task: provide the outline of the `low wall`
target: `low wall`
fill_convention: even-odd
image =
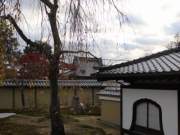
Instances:
[[[105,100],[101,100],[101,120],[107,122],[111,124],[120,125],[120,118],[121,120],[120,115],[120,102],[116,101]]]
[[[22,94],[23,92],[24,98],[24,108],[30,108],[49,109],[50,97],[51,90],[48,88],[24,88],[22,92],[22,88],[13,87],[11,88],[1,87],[0,90],[0,109],[23,109]],[[95,88],[67,88],[65,87],[60,89],[58,94],[60,99],[60,102],[61,106],[68,107],[72,105],[72,100],[74,95],[75,95],[79,96],[80,102],[86,104],[93,104],[97,105],[100,103],[96,94],[99,90]]]

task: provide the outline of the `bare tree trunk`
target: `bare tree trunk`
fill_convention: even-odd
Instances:
[[[58,63],[60,62],[54,61],[51,63],[50,70],[50,74],[49,79],[50,79],[51,95],[50,111],[51,125],[51,135],[65,135],[63,122],[60,116],[60,101],[58,95],[58,75],[59,71],[58,66],[59,68]]]
[[[21,89],[20,87],[21,91],[21,100],[23,111],[25,108],[25,102],[24,89],[24,80],[22,80],[21,83]]]
[[[49,68],[50,68],[49,76],[51,91],[51,98],[50,109],[51,127],[51,135],[65,135],[64,129],[63,122],[60,117],[60,105],[58,97],[58,84],[59,66],[59,59],[62,47],[62,43],[60,38],[58,30],[57,25],[56,15],[58,7],[58,0],[54,0],[54,4],[53,4],[48,0],[39,0],[42,2],[47,6],[50,8],[50,12],[46,11],[48,16],[52,32],[54,43],[54,53],[53,53],[51,58],[49,58],[50,64]],[[1,16],[2,19],[6,19],[10,21],[10,23],[12,23],[14,27],[21,37],[27,44],[36,45],[39,43],[34,42],[30,39],[26,37],[26,36],[17,24],[15,20],[11,15],[6,15],[8,16]]]

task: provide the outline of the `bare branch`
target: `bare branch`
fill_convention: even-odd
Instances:
[[[10,15],[5,15],[7,16],[0,16],[0,19],[4,19],[7,20],[13,25],[17,32],[24,41],[28,44],[32,45],[36,45],[37,43],[32,41],[28,38],[27,37],[23,32],[19,26],[17,24],[14,18]]]
[[[39,0],[51,9],[55,6],[48,0]]]
[[[95,58],[98,58],[91,53],[92,52],[86,51],[81,51],[83,50],[76,51],[64,50],[60,52],[62,53],[60,54],[66,54],[64,53],[69,54],[67,53],[72,54],[85,53],[90,55]]]
[[[0,13],[3,12],[5,12],[5,7],[4,9],[5,5],[5,0],[1,0],[0,3]]]
[[[115,0],[112,0],[112,3],[117,12],[123,17],[124,16],[126,16],[123,12],[119,10],[119,9],[116,5],[114,1]]]
[[[47,9],[47,6],[45,4],[44,7],[46,14],[50,14],[49,13]]]
[[[118,13],[118,15],[119,13],[122,18],[122,23],[126,21],[129,22],[129,19],[127,18],[127,14],[126,16],[122,11],[121,12],[115,3],[114,0],[112,0],[112,3],[114,7]],[[121,26],[121,23],[120,24]]]
[[[59,0],[54,0],[54,5],[56,5],[57,7],[58,1]]]

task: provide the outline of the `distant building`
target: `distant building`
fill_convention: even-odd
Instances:
[[[74,71],[74,77],[77,78],[92,78],[91,75],[92,74],[97,72],[98,71],[98,67],[102,66],[103,64],[102,65],[102,60],[101,58],[97,58],[83,57],[79,57],[75,56],[73,62],[73,63],[76,67]]]
[[[100,69],[96,76],[98,80],[102,81],[115,80],[121,83],[120,96],[120,121],[121,135],[180,135],[180,48],[175,48],[158,53],[135,60]],[[111,109],[114,111],[118,112],[118,109]],[[106,117],[111,117],[110,115]]]

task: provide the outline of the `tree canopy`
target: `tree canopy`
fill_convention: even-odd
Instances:
[[[14,33],[12,25],[11,25],[5,20],[0,19],[0,69],[1,75],[0,79],[7,78],[8,74],[6,71],[8,70],[6,69],[14,68],[15,63],[16,65],[17,60],[18,59],[16,59],[19,54],[18,47],[19,45],[17,39],[14,35]]]
[[[0,80],[3,80],[5,76],[4,71],[4,49],[1,42],[0,43]]]
[[[37,44],[38,45],[31,45],[31,44],[25,47],[26,48],[22,51],[26,54],[29,53],[38,53],[46,56],[47,58],[51,56],[52,52],[52,48],[47,42],[37,41],[36,40]]]
[[[170,41],[167,45],[168,50],[169,49],[176,48],[180,48],[180,33],[176,33],[174,36],[174,37],[173,41]]]
[[[116,14],[120,21],[120,24],[126,20],[125,16],[119,9],[117,5],[119,0],[30,0],[26,1],[20,0],[0,0],[0,18],[9,21],[14,27],[21,38],[25,41],[27,45],[32,45],[36,46],[40,43],[34,41],[32,38],[28,37],[19,24],[22,19],[26,22],[26,18],[23,13],[24,10],[21,7],[25,4],[30,1],[32,5],[37,4],[40,6],[37,8],[36,13],[41,13],[41,32],[46,30],[49,32],[46,36],[49,40],[48,44],[52,45],[53,51],[49,58],[49,76],[51,91],[50,117],[51,119],[51,135],[65,135],[64,126],[62,120],[59,116],[60,112],[60,106],[58,94],[58,80],[60,61],[59,62],[60,57],[63,57],[64,53],[69,53],[73,50],[74,51],[85,50],[88,48],[87,44],[89,39],[87,38],[92,36],[87,33],[97,32],[98,28],[98,24],[97,24],[95,19],[96,13],[100,13],[99,17],[104,16],[104,9],[109,7],[106,16],[111,17],[110,11],[115,10]]]
[[[48,79],[48,75],[49,71],[48,72],[49,65],[48,61],[45,56],[37,52],[30,52],[25,54],[20,58],[19,63],[20,63],[20,67],[21,67],[19,71],[19,79],[27,79],[31,80],[35,79],[33,80],[40,79],[38,80]]]

